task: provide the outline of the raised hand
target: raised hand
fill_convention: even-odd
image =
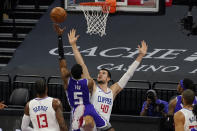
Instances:
[[[73,29],[68,33],[68,37],[70,45],[73,46],[71,45],[76,45],[76,41],[78,40],[79,36],[78,34],[76,37],[76,31],[77,30]]]
[[[58,24],[54,23],[53,25],[55,32],[59,35],[57,36],[61,36],[64,32],[66,28],[65,26],[63,29],[61,28],[60,27]]]
[[[145,40],[141,41],[141,45],[142,46],[138,45],[139,54],[143,55],[144,57],[146,55],[148,47],[145,41],[143,41]]]

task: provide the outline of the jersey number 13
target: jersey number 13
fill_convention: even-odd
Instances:
[[[41,115],[37,115],[37,119],[38,127],[41,128],[47,128],[48,126],[47,118],[46,114],[39,114]]]

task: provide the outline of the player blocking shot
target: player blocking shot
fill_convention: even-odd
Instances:
[[[130,79],[131,79],[135,71],[139,65],[145,55],[147,51],[148,46],[147,46],[145,41],[141,41],[141,45],[138,45],[139,54],[138,55],[135,61],[131,64],[126,72],[120,79],[119,81],[112,85],[113,86],[108,87],[108,83],[111,79],[111,73],[106,69],[100,69],[97,78],[97,85],[95,81],[94,83],[92,93],[91,102],[96,110],[103,118],[109,122],[112,109],[113,105],[113,102],[118,94],[123,90],[129,80]],[[69,42],[72,47],[72,48],[76,62],[82,66],[83,70],[83,74],[85,78],[92,79],[92,78],[89,73],[88,69],[77,47],[76,41],[78,40],[79,35],[76,35],[76,30],[73,30],[72,33],[71,37],[69,38]],[[97,129],[95,128],[94,128],[94,131]]]
[[[47,90],[48,90],[44,80],[38,80],[40,81],[36,81],[36,85],[35,87],[37,95],[37,97],[26,104],[24,112],[24,117],[23,115],[22,123],[21,127],[22,131],[68,131],[66,123],[65,123],[62,111],[63,111],[62,105],[60,101],[58,99],[50,97],[47,96]],[[29,125],[30,121],[32,122],[33,127],[32,129]]]
[[[108,87],[108,82],[110,81],[111,77],[111,73],[106,69],[101,69],[98,74],[97,79],[97,84],[93,80],[93,87],[92,91],[91,102],[96,110],[103,118],[109,122],[113,104],[113,102],[117,95],[119,93],[123,90],[127,83],[129,79],[131,79],[135,71],[139,65],[142,59],[145,55],[147,51],[148,46],[147,46],[145,41],[143,41],[142,40],[141,45],[142,46],[138,45],[139,54],[135,61],[131,64],[125,74],[121,77],[119,81],[112,85],[113,86]],[[80,35],[76,35],[76,31],[74,28],[70,33],[69,38],[69,42],[72,47],[72,48],[76,62],[82,66],[83,72],[83,77],[90,79],[92,79],[92,78],[89,73],[88,69],[84,62],[82,57],[77,47],[76,41],[78,40],[79,36]]]
[[[72,111],[71,110],[72,116],[72,130],[74,130],[79,131],[81,127],[84,131],[89,131],[93,129],[94,125],[101,130],[111,131],[115,131],[114,130],[111,126],[111,124],[99,115],[94,108],[94,107],[90,102],[90,98],[89,93],[92,93],[93,85],[93,79],[87,79],[84,75],[83,69],[81,65],[76,63],[73,67],[72,65],[71,71],[68,70],[66,61],[64,57],[64,53],[62,39],[62,35],[64,31],[64,29],[66,28],[62,29],[56,24],[54,24],[55,31],[57,32],[58,36],[58,46],[59,60],[60,70],[63,82],[64,82],[64,88],[67,94],[68,100],[70,104]],[[75,41],[75,35],[74,30],[71,30],[69,34],[68,33],[69,42]]]
[[[94,83],[92,91],[91,103],[95,106],[94,107],[99,113],[103,117],[108,121],[110,120],[110,117],[113,105],[113,102],[118,94],[123,90],[129,80],[130,79],[131,79],[135,71],[139,65],[142,60],[142,59],[146,54],[148,46],[147,46],[145,41],[141,41],[141,45],[138,45],[139,54],[138,55],[135,61],[131,64],[126,72],[120,79],[119,81],[109,87],[108,88],[108,83],[111,79],[111,74],[109,70],[105,69],[103,69],[99,70],[99,72],[97,76],[97,84],[96,82],[92,82]],[[73,30],[72,33],[72,37],[69,38],[69,42],[72,47],[73,52],[77,63],[81,65],[83,69],[83,74],[85,78],[92,79],[92,78],[89,73],[88,69],[77,47],[77,46],[76,42],[79,36],[77,35],[76,34],[76,30]]]

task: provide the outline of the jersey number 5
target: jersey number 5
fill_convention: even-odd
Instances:
[[[74,104],[76,105],[83,104],[83,100],[82,95],[84,93],[80,92],[74,92],[74,100],[75,100]],[[77,101],[76,102],[76,100],[77,100]]]
[[[41,115],[37,115],[37,120],[39,129],[40,128],[44,128],[48,127],[47,117],[46,114],[39,114]]]

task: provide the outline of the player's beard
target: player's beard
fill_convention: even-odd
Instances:
[[[100,84],[105,84],[105,82],[103,81],[97,81],[99,85]]]

